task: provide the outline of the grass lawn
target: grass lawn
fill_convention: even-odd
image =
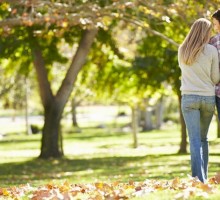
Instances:
[[[64,149],[65,157],[61,159],[41,160],[36,158],[40,152],[40,143],[41,135],[8,134],[0,140],[0,187],[6,187],[17,186],[21,184],[29,184],[36,187],[53,181],[60,183],[67,181],[71,183],[87,183],[104,182],[108,183],[117,181],[122,182],[136,181],[141,182],[147,180],[171,180],[178,177],[182,180],[188,179],[188,174],[190,174],[190,154],[178,155],[180,136],[179,126],[174,125],[165,129],[139,133],[138,138],[139,145],[137,149],[132,148],[132,138],[131,133],[125,133],[121,131],[116,131],[112,128],[99,129],[97,128],[83,128],[80,133],[75,133],[68,129],[64,134]],[[216,139],[216,135],[215,124],[212,124],[210,132],[210,150],[209,177],[214,176],[220,169],[220,139]],[[149,194],[147,199],[173,199],[173,191],[166,191],[166,195],[162,192]],[[220,199],[220,191],[218,190],[216,194],[209,195],[211,199]],[[134,199],[143,199],[138,197]]]

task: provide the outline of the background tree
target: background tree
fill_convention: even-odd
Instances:
[[[33,61],[37,75],[42,103],[44,110],[44,123],[41,150],[40,158],[61,157],[63,154],[61,137],[59,131],[60,122],[64,107],[71,93],[78,74],[86,60],[87,55],[97,33],[99,26],[104,28],[112,24],[111,20],[118,17],[119,13],[123,18],[123,12],[126,12],[126,8],[133,4],[130,2],[110,2],[96,1],[92,2],[78,1],[77,2],[63,1],[48,2],[38,0],[34,1],[18,1],[14,2],[10,1],[3,3],[0,8],[1,19],[0,26],[2,27],[1,32],[4,37],[1,41],[1,53],[2,57],[9,58],[13,60],[22,60],[22,64],[29,66]],[[66,73],[60,86],[56,92],[53,91],[50,80],[50,70],[52,65],[56,62],[64,63],[68,61],[59,51],[59,45],[62,39],[71,45],[78,44],[74,55],[69,63],[69,68],[66,69]]]

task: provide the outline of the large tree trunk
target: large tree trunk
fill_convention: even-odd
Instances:
[[[63,81],[56,95],[53,95],[50,83],[48,79],[46,67],[44,61],[40,47],[36,44],[33,48],[34,64],[37,74],[39,85],[41,98],[44,109],[44,116],[45,118],[42,136],[41,151],[40,158],[46,159],[51,157],[58,158],[64,155],[62,148],[62,137],[60,131],[60,123],[63,111],[73,89],[74,83],[76,79],[78,74],[86,60],[89,50],[96,35],[97,30],[86,30],[83,34],[77,50],[72,60],[71,64]]]
[[[181,105],[181,96],[182,95],[178,94],[179,108],[180,117],[181,129],[181,141],[180,146],[179,153],[187,153],[187,135],[185,122],[182,114]]]
[[[60,131],[60,127],[61,115],[63,110],[58,110],[55,103],[52,103],[50,107],[49,106],[45,112],[44,117],[45,117],[44,121],[43,134],[41,148],[41,152],[40,156],[41,158],[45,158],[56,157],[56,158],[61,157],[63,156],[62,141],[60,141],[59,135],[62,134],[58,131]]]

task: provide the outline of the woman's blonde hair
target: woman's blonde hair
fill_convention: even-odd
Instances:
[[[204,18],[199,18],[201,19],[196,20],[191,27],[191,28],[185,39],[182,44],[181,44],[179,49],[180,57],[181,61],[186,64],[189,65],[190,65],[195,61],[199,54],[203,51],[205,44],[207,44],[209,42],[212,26],[211,22],[208,20]]]

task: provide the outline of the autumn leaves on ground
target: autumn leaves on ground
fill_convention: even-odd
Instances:
[[[204,184],[194,178],[190,178],[186,181],[181,181],[178,177],[170,181],[148,180],[141,182],[136,182],[130,181],[126,183],[114,182],[110,183],[100,182],[89,184],[72,184],[66,181],[62,184],[49,183],[43,186],[37,187],[31,187],[29,184],[17,187],[5,188],[0,188],[0,195],[3,197],[10,197],[14,199],[20,199],[23,197],[27,197],[33,200],[48,199],[67,199],[65,200],[74,199],[80,199],[101,200],[105,199],[112,200],[126,199],[141,198],[147,198],[148,194],[160,191],[175,191],[174,199],[188,199],[192,197],[196,197],[207,198],[211,194],[215,193],[217,189],[216,184],[220,184],[220,173],[209,179],[209,183]]]
[[[128,133],[118,132],[113,129],[105,129],[89,128],[82,129],[80,133],[74,133],[66,130],[64,136],[64,150],[66,157],[62,159],[56,159],[46,160],[36,159],[39,152],[40,141],[41,135],[20,135],[10,134],[0,140],[0,154],[1,158],[0,171],[1,171],[0,178],[1,185],[0,190],[0,199],[14,199],[23,200],[30,199],[34,200],[49,199],[54,199],[100,200],[104,199],[108,200],[131,199],[139,200],[142,199],[201,199],[206,198],[219,200],[220,194],[220,175],[218,174],[220,161],[219,150],[220,141],[214,135],[210,135],[210,150],[209,179],[208,183],[203,184],[190,176],[190,158],[189,153],[185,154],[178,154],[180,138],[178,128],[173,126],[171,128],[139,133],[138,137],[139,141],[139,145],[137,149],[132,148],[132,136]],[[212,125],[212,130],[216,127]]]

